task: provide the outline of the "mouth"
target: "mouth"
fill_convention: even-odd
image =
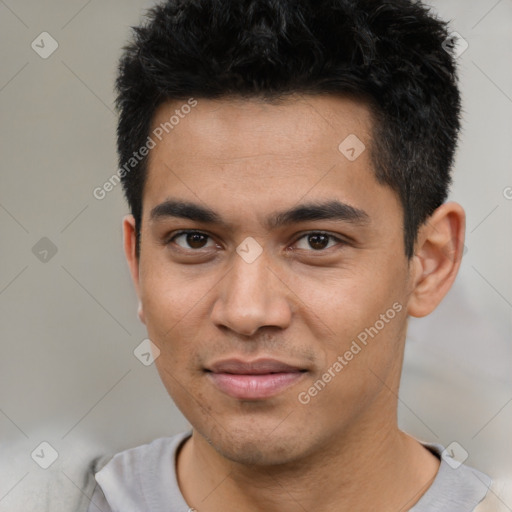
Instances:
[[[205,370],[208,377],[215,387],[224,393],[236,399],[251,400],[262,400],[276,395],[302,380],[307,370],[303,368],[272,359],[263,359],[252,361],[244,361],[237,359],[229,359],[215,363]]]

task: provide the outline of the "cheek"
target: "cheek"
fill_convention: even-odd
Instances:
[[[355,399],[371,392],[379,382],[376,375],[384,377],[400,363],[406,320],[404,290],[405,277],[403,269],[396,263],[389,262],[387,266],[383,264],[363,266],[343,269],[327,274],[320,280],[305,276],[298,276],[294,281],[294,290],[304,303],[300,314],[311,331],[310,341],[315,344],[315,351],[319,358],[321,369],[316,378],[321,378],[325,371],[329,370],[336,375],[330,388],[343,396]],[[339,356],[343,358],[341,371],[336,372],[333,366]]]
[[[169,354],[159,357],[155,362],[160,378],[172,400],[191,425],[198,425],[211,422],[211,418],[215,413],[212,402],[204,393],[204,390],[200,383],[199,379],[191,378],[191,374],[184,370],[184,362],[173,363]]]
[[[153,263],[146,265],[141,274],[141,300],[145,317],[145,322],[149,338],[155,343],[160,350],[160,355],[155,362],[161,377],[168,390],[171,386],[174,392],[179,393],[179,383],[184,382],[190,370],[191,362],[197,360],[197,353],[199,349],[198,342],[201,338],[199,331],[200,327],[198,316],[205,314],[202,310],[204,302],[201,301],[207,290],[203,290],[200,282],[189,283],[176,272],[171,272],[171,265],[160,265]],[[173,377],[179,380],[174,383]]]
[[[148,326],[160,332],[160,336],[165,336],[175,326],[186,325],[189,320],[201,306],[202,299],[206,298],[208,291],[213,285],[208,278],[203,279],[193,278],[187,275],[165,257],[165,251],[156,251],[152,254],[148,251],[145,259],[141,260],[140,285],[141,299]]]
[[[290,288],[299,299],[298,303],[303,315],[327,331],[331,338],[343,340],[353,337],[366,328],[371,326],[397,302],[403,303],[404,283],[403,273],[389,267],[385,268],[378,265],[365,267],[353,265],[346,268],[331,269],[327,272],[312,272],[287,276]],[[391,311],[391,316],[395,316],[396,311]]]
[[[396,309],[391,309],[387,317],[388,323],[378,317],[370,323],[359,318],[359,326],[351,326],[352,334],[346,333],[345,337],[339,337],[336,347],[330,347],[326,354],[325,366],[315,374],[305,387],[299,390],[303,394],[296,396],[299,402],[309,409],[309,417],[318,422],[328,421],[332,423],[343,424],[364,411],[380,396],[383,400],[387,400],[393,392],[400,373],[401,361],[406,321],[404,310],[397,312],[400,307],[397,303]],[[339,318],[339,329],[347,329]]]

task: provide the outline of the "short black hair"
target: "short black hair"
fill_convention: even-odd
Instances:
[[[412,257],[418,229],[446,199],[451,181],[451,172],[460,126],[460,100],[455,56],[450,51],[448,26],[419,1],[407,0],[168,0],[147,10],[145,23],[133,28],[132,39],[123,49],[116,81],[116,106],[119,112],[117,143],[120,166],[124,166],[147,141],[156,109],[165,101],[195,98],[282,98],[292,93],[356,95],[366,100],[374,119],[370,155],[377,180],[395,190],[403,208],[405,253],[408,258]],[[142,195],[147,173],[147,155],[136,161],[130,170],[120,175],[124,191],[136,224],[138,256],[142,213]]]

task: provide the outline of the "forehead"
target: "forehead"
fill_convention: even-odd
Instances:
[[[185,109],[187,102],[173,101],[162,104],[156,111],[152,121],[152,131],[164,128],[162,141],[158,141],[161,149],[167,148],[175,151],[175,158],[186,156],[187,160],[207,156],[210,161],[230,162],[238,158],[281,156],[298,159],[303,155],[323,152],[328,149],[338,150],[338,144],[351,134],[369,143],[371,138],[372,119],[369,108],[363,101],[353,98],[330,95],[307,96],[303,95],[291,95],[274,101],[259,99],[224,98],[216,100],[198,99],[195,107]],[[173,117],[171,127],[168,122]]]
[[[291,96],[275,103],[257,99],[242,99],[226,98],[214,100],[198,98],[193,108],[183,107],[191,102],[172,101],[161,105],[154,115],[150,135],[157,142],[148,157],[148,173],[143,199],[145,215],[158,204],[173,196],[208,206],[226,217],[231,216],[263,218],[266,213],[292,207],[302,202],[338,200],[376,215],[382,214],[387,202],[396,203],[395,195],[390,189],[379,184],[375,178],[370,155],[372,120],[370,109],[364,102],[351,98],[326,95],[322,96]],[[154,133],[160,133],[160,138],[155,138]]]

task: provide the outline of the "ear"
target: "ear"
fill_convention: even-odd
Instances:
[[[139,299],[138,316],[142,323],[145,323],[145,319],[141,300],[139,276],[139,259],[136,254],[136,235],[135,220],[133,215],[126,215],[123,219],[123,227],[124,249],[126,258],[137,295]]]
[[[464,250],[465,224],[465,212],[459,204],[452,202],[441,205],[419,229],[411,269],[412,290],[408,302],[408,314],[415,317],[422,317],[431,313],[438,305],[452,286],[459,269]]]

